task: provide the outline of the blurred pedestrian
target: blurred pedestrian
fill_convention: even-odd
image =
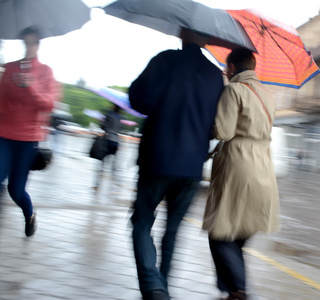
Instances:
[[[21,32],[21,38],[24,42],[26,49],[25,57],[21,60],[13,62],[7,64],[0,86],[0,184],[8,177],[8,191],[11,197],[18,206],[22,209],[25,220],[25,232],[26,236],[30,236],[34,234],[36,227],[36,217],[30,197],[25,188],[30,168],[33,162],[36,147],[38,142],[44,139],[44,134],[41,127],[54,105],[56,84],[51,69],[46,65],[40,63],[37,58],[37,54],[39,46],[39,31],[35,28],[29,27]]]
[[[57,153],[62,150],[60,149],[62,148],[60,144],[61,144],[61,136],[63,131],[61,130],[61,126],[66,124],[64,119],[60,116],[58,114],[52,113],[50,119],[50,133],[52,137],[51,148],[54,153]]]
[[[60,128],[64,125],[66,125],[66,121],[72,121],[72,115],[68,112],[62,108],[70,108],[67,104],[62,103],[64,95],[64,88],[62,83],[56,81],[56,90],[57,96],[54,103],[54,107],[50,115],[50,120],[49,122],[50,126],[49,130],[51,138],[50,139],[50,147],[53,153],[57,154],[58,152],[62,152],[62,136],[63,130]]]
[[[216,138],[225,142],[219,145],[219,150],[213,158],[212,175],[204,218],[203,227],[209,234],[209,243],[217,274],[217,285],[221,291],[229,293],[228,300],[241,300],[246,299],[246,286],[245,265],[242,249],[248,239],[258,231],[268,232],[275,232],[280,228],[278,219],[279,209],[277,183],[270,151],[271,132],[275,111],[275,102],[267,88],[259,81],[255,72],[256,61],[252,51],[240,48],[232,51],[227,60],[227,76],[230,82],[225,88],[219,102],[214,129]]]
[[[183,49],[164,51],[153,58],[143,72],[132,84],[129,90],[129,97],[133,108],[143,114],[149,115],[144,124],[138,159],[139,173],[137,196],[132,217],[133,231],[132,235],[140,289],[144,299],[169,299],[167,280],[174,248],[175,240],[178,227],[190,204],[202,177],[202,169],[207,153],[218,100],[223,88],[223,80],[221,71],[202,54],[201,49],[207,42],[207,36],[182,28],[181,35]],[[161,252],[162,256],[160,268],[156,267],[157,254],[150,232],[155,219],[154,213],[158,205],[165,197],[167,205],[167,220],[166,229],[162,241]]]
[[[120,120],[121,122],[121,116],[120,114],[121,108],[115,104],[112,110],[108,110],[105,114],[105,118],[101,124],[101,128],[104,132],[106,145],[106,152],[104,157],[101,161],[100,167],[98,171],[95,187],[94,186],[95,190],[98,190],[100,184],[102,171],[104,166],[104,158],[110,155],[113,155],[112,168],[113,175],[115,178],[116,166],[116,153],[118,149],[119,141],[119,135],[118,135],[120,131],[122,126]]]

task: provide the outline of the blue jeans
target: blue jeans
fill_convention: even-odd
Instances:
[[[180,223],[188,208],[197,189],[199,183],[199,179],[181,178],[177,177],[163,178],[158,179],[139,175],[137,198],[134,207],[134,212],[132,216],[133,231],[132,233],[135,257],[137,268],[140,290],[142,294],[148,291],[156,289],[163,289],[167,291],[167,277],[169,270],[174,248],[176,234]],[[160,270],[156,266],[156,258],[157,260],[156,249],[150,234],[155,218],[154,214],[156,207],[166,196],[167,208],[167,219],[166,230],[162,240],[162,256]]]
[[[34,147],[37,142],[17,141],[1,138],[0,139],[0,184],[2,185],[4,180],[8,177],[8,191],[11,197],[14,201],[22,210],[25,218],[27,219],[31,217],[33,213],[33,208],[30,196],[25,190],[25,188],[28,176],[35,154]]]

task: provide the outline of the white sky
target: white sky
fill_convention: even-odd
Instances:
[[[84,25],[81,29],[60,37],[47,38],[41,42],[39,53],[39,60],[43,63],[48,64],[53,70],[57,80],[68,83],[74,83],[81,77],[91,86],[100,87],[113,85],[128,86],[142,71],[153,56],[163,50],[180,48],[181,44],[179,39],[103,14],[103,10],[92,9],[91,21]],[[319,13],[320,7],[319,0],[294,1],[290,0],[270,0],[266,1],[256,0],[197,0],[200,2],[211,7],[225,9],[237,9],[254,8],[274,19],[293,26],[298,27]],[[4,41],[2,54],[6,62],[20,59],[24,54],[24,49],[20,41]],[[88,6],[103,6],[114,1],[112,0],[83,0]]]

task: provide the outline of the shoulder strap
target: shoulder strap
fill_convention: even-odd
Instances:
[[[268,117],[269,122],[270,126],[271,127],[272,127],[271,122],[272,124],[270,115],[264,103],[258,94],[249,84],[242,82],[240,82],[240,83],[245,85],[251,89],[256,95],[259,99]]]

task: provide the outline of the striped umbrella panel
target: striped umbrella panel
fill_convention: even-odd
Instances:
[[[257,62],[256,70],[259,80],[266,84],[279,85],[294,88],[299,88],[319,73],[319,69],[312,57],[311,53],[307,51],[297,31],[291,26],[274,20],[254,10],[229,10],[230,15],[235,19],[240,22],[248,34],[257,50],[259,54],[255,54]],[[208,45],[206,47],[222,67],[226,67],[226,59],[231,50],[220,47]]]

